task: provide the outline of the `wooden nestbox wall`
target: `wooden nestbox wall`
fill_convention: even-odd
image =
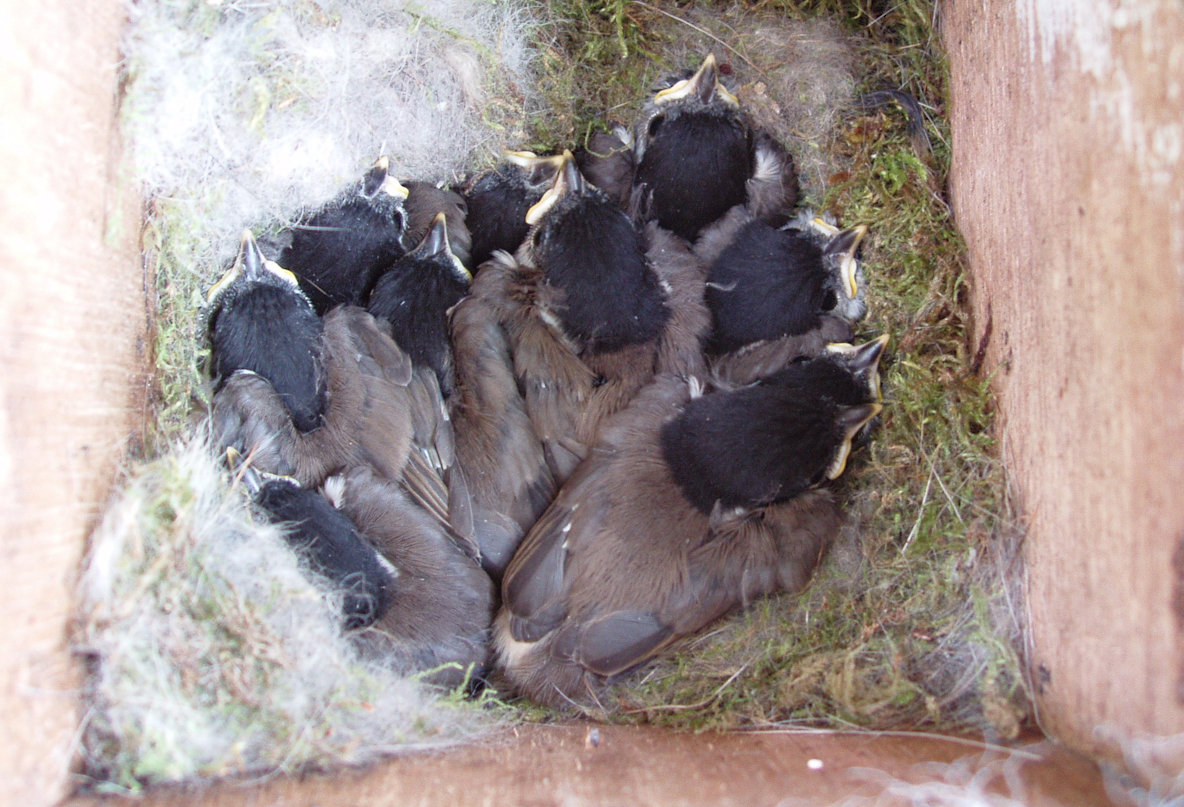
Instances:
[[[975,2],[944,2],[944,38],[951,65],[953,150],[951,189],[956,219],[967,242],[973,281],[977,344],[983,345],[1002,413],[1003,456],[1019,492],[1025,520],[1032,675],[1043,728],[1076,747],[1100,753],[1108,730],[1165,735],[1184,733],[1184,16],[1178,3],[1156,0],[986,0]]]

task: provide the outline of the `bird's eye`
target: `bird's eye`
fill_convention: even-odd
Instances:
[[[648,127],[648,134],[650,138],[654,137],[661,127],[664,122],[664,116],[658,116],[651,120]]]

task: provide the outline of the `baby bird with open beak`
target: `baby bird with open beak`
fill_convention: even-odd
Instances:
[[[497,662],[517,692],[543,705],[612,708],[601,699],[604,683],[633,670],[726,613],[775,591],[795,591],[804,587],[842,523],[832,494],[819,487],[843,473],[853,437],[880,411],[872,379],[884,343],[880,340],[856,349],[802,359],[756,384],[701,393],[697,381],[662,374],[604,426],[600,441],[525,538],[502,580],[503,606],[493,628]]]
[[[512,253],[517,250],[529,231],[526,216],[527,211],[536,204],[553,182],[562,162],[562,156],[540,157],[529,151],[506,151],[502,163],[473,177],[463,187],[461,192],[467,207],[466,223],[472,238],[472,266],[480,266],[490,259],[496,249]]]

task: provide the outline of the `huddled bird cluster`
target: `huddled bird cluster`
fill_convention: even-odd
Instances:
[[[299,221],[273,262],[247,232],[233,267],[208,293],[214,432],[233,469],[271,520],[290,524],[289,540],[313,568],[342,590],[343,620],[399,667],[446,687],[494,674],[519,694],[546,705],[597,706],[605,683],[658,656],[679,639],[765,594],[803,588],[841,525],[840,510],[826,484],[842,474],[853,442],[882,409],[877,367],[887,336],[854,347],[852,326],[866,313],[864,280],[857,252],[865,228],[842,229],[797,207],[798,185],[791,158],[779,142],[751,126],[710,55],[696,72],[665,81],[634,126],[595,136],[585,150],[544,157],[520,151],[455,190],[394,179],[383,157],[354,187]]]

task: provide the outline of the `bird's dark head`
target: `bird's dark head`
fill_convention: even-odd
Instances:
[[[524,247],[550,284],[564,291],[564,308],[558,312],[566,334],[583,348],[599,352],[645,341],[657,335],[669,315],[657,277],[647,264],[642,238],[625,213],[620,210],[605,193],[583,178],[570,151],[564,153],[564,163],[544,196],[527,213],[526,221],[532,226]]]
[[[861,321],[867,312],[865,272],[857,254],[867,232],[865,224],[844,230],[837,227],[829,217],[816,216],[808,211],[798,216],[790,226],[798,229],[822,249],[823,264],[828,274],[827,287],[835,293],[835,307],[829,312],[853,323]]]
[[[662,427],[661,437],[667,464],[683,491],[701,512],[708,513],[718,505],[726,508],[759,506],[789,499],[810,488],[837,478],[844,472],[854,437],[883,409],[869,385],[868,374],[873,372],[883,345],[878,341],[859,349],[858,361],[844,353],[801,358],[772,376],[740,389],[715,391],[691,400],[680,414]]]
[[[556,175],[564,165],[564,155],[539,156],[529,151],[508,151],[504,152],[506,171],[522,184],[532,202],[536,201],[553,183]]]
[[[496,249],[514,253],[530,230],[525,218],[528,209],[537,202],[551,185],[563,161],[563,156],[540,157],[529,151],[506,151],[503,162],[494,168],[477,175],[466,184],[462,194],[468,207],[466,222],[472,236],[472,265],[479,265],[487,260]]]
[[[657,219],[663,227],[693,242],[703,228],[720,217],[731,207],[746,201],[746,184],[753,171],[752,132],[736,98],[721,84],[714,57],[710,56],[694,74],[658,91],[648,104],[636,126],[634,139],[635,185],[641,194],[641,209],[646,217]]]
[[[710,267],[705,300],[712,315],[713,327],[706,344],[707,350],[717,355],[740,350],[751,343],[807,333],[820,325],[820,317],[838,307],[838,293],[832,286],[821,248],[809,237],[795,231],[784,231],[754,219],[743,225]]]
[[[861,345],[841,343],[828,345],[826,355],[812,360],[802,367],[802,382],[808,388],[812,388],[837,407],[837,411],[830,417],[831,428],[830,437],[836,447],[818,482],[836,479],[843,473],[854,441],[865,430],[882,409],[883,398],[878,366],[890,336],[886,334]]]
[[[371,314],[390,323],[393,338],[417,365],[431,367],[440,377],[444,389],[450,388],[449,376],[448,311],[467,294],[472,277],[463,264],[450,250],[446,215],[440,212],[419,244],[389,267],[379,278],[370,296],[367,307]]]
[[[284,291],[291,290],[300,295],[298,282],[294,274],[286,270],[273,261],[266,259],[256,242],[250,230],[243,233],[238,254],[230,268],[207,292],[206,309],[212,314],[234,303],[237,297],[258,286],[274,287]]]
[[[658,107],[677,104],[697,104],[705,106],[726,105],[734,108],[739,106],[738,99],[721,83],[721,72],[713,54],[708,54],[701,66],[693,73],[664,82],[667,86],[662,87],[655,94],[651,102]]]
[[[324,385],[319,370],[319,345],[322,329],[321,322],[308,299],[301,291],[294,275],[263,256],[251,234],[248,230],[243,236],[238,256],[230,269],[210,290],[207,296],[208,327],[211,349],[211,375],[217,384],[238,370],[251,370],[271,382],[289,410],[295,426],[303,432],[318,426],[325,403]]]
[[[562,219],[573,209],[587,205],[589,200],[598,201],[607,199],[599,189],[587,182],[580,172],[571,151],[565,151],[561,157],[550,183],[538,201],[526,212],[525,222],[535,228],[546,222],[553,223]]]
[[[649,140],[656,135],[660,127],[686,113],[691,113],[729,119],[739,119],[739,101],[721,82],[719,69],[713,54],[709,54],[697,71],[667,77],[656,85],[656,92],[646,106],[641,125],[636,133],[635,152],[639,159],[646,149]]]
[[[869,342],[858,346],[847,343],[833,343],[827,346],[827,352],[837,361],[845,366],[850,374],[866,386],[871,401],[882,402],[883,398],[878,365],[889,339],[889,334],[884,334]]]
[[[241,482],[254,502],[270,521],[283,526],[285,539],[291,548],[312,571],[324,577],[340,594],[345,629],[352,630],[370,626],[382,615],[394,597],[398,570],[378,554],[353,523],[330,499],[335,495],[340,496],[340,490],[332,490],[341,477],[333,477],[326,481],[325,494],[303,487],[294,478],[262,472],[252,467],[249,457],[244,457],[233,447],[226,450],[227,463],[235,480]]]
[[[389,606],[395,594],[397,571],[377,553],[348,517],[337,509],[319,492],[300,487],[294,480],[273,479],[265,482],[255,496],[256,503],[272,521],[284,525],[287,542],[313,571],[324,577],[340,593],[344,626],[348,631],[372,626]]]
[[[448,236],[447,216],[441,211],[434,218],[431,226],[421,241],[402,259],[411,262],[428,271],[442,273],[467,286],[472,280],[472,275],[452,251]]]
[[[376,210],[390,216],[394,224],[402,230],[406,222],[403,205],[409,194],[408,189],[401,184],[398,179],[389,173],[389,158],[384,155],[379,158],[360,180],[357,189],[357,196]]]
[[[462,193],[470,207],[476,202],[479,215],[486,215],[490,212],[486,208],[492,206],[503,208],[509,205],[524,205],[521,214],[538,200],[552,184],[556,174],[563,165],[563,155],[539,156],[529,151],[508,151],[503,152],[503,161],[493,168],[477,175],[467,182]]]

